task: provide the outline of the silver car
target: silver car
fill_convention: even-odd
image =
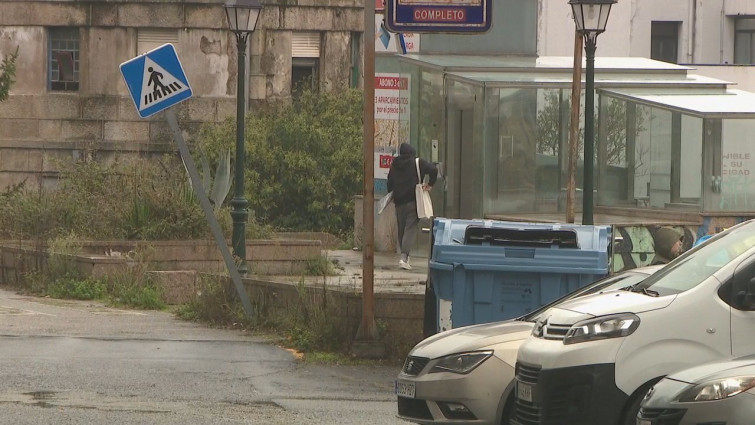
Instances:
[[[531,333],[534,323],[541,314],[554,305],[572,298],[586,294],[618,289],[634,285],[663,266],[650,266],[621,272],[583,287],[525,316],[513,320],[469,326],[446,331],[423,340],[411,350],[395,383],[399,418],[421,424],[508,424],[509,415],[513,412],[514,398],[512,394],[514,371],[518,348]]]
[[[637,419],[637,425],[696,425],[700,424],[747,425],[755,423],[755,355],[736,359],[710,363],[675,373],[663,379],[650,389],[643,400]]]

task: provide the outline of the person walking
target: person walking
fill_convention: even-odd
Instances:
[[[398,232],[398,245],[401,256],[398,264],[401,269],[410,270],[409,258],[410,250],[415,241],[417,232],[418,219],[415,192],[415,187],[424,181],[425,176],[429,176],[427,183],[423,183],[423,189],[427,191],[431,190],[437,179],[438,169],[434,164],[426,160],[416,157],[416,151],[409,143],[402,143],[399,148],[399,155],[393,159],[387,178],[387,190],[393,193],[393,202],[395,207]],[[416,168],[419,167],[419,176]]]

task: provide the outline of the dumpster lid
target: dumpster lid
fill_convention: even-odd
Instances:
[[[557,246],[560,248],[573,248],[578,249],[579,245],[576,231],[572,229],[526,229],[496,228],[471,225],[466,228],[464,240],[464,244],[469,245],[481,245],[486,244],[500,246],[545,247]]]

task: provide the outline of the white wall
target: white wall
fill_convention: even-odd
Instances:
[[[693,65],[694,69],[692,73],[722,80],[734,83],[730,88],[744,90],[750,92],[755,92],[755,66],[737,66],[715,65],[709,66],[697,65]]]
[[[651,22],[656,21],[673,21],[681,23],[679,38],[679,63],[723,64],[733,62],[733,47],[734,17],[738,15],[755,15],[755,0],[619,0],[612,8],[605,34],[599,35],[596,56],[629,56],[650,57]],[[539,56],[569,56],[573,55],[574,37],[574,23],[568,1],[539,0],[538,40],[537,51]]]

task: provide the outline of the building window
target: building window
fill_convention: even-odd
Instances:
[[[680,22],[662,22],[656,21],[651,23],[651,59],[672,63],[678,63],[678,38]]]
[[[734,64],[755,64],[755,19],[754,17],[736,19],[735,30],[734,55]]]
[[[55,91],[77,91],[79,88],[79,57],[80,53],[79,32],[78,28],[51,28],[49,31],[49,55],[48,59],[49,67],[49,82],[48,89]]]
[[[318,82],[320,50],[320,34],[315,32],[292,33],[292,61],[291,84],[292,94],[295,98],[303,89],[313,89],[318,86]]]
[[[157,48],[165,44],[169,43],[175,46],[178,42],[178,31],[174,29],[139,28],[137,35],[137,55],[140,55]]]

